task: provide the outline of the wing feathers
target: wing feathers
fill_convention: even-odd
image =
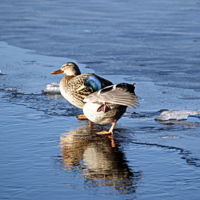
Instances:
[[[103,88],[103,89],[91,94],[84,99],[85,102],[90,102],[95,103],[93,102],[106,103],[104,102],[108,103],[117,104],[131,107],[135,108],[139,105],[138,100],[138,98],[132,93],[128,91],[126,91],[119,87],[116,87],[116,85],[112,85],[105,88]]]

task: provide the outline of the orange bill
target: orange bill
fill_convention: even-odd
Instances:
[[[60,69],[58,70],[50,73],[53,74],[62,74],[63,72],[64,71]]]

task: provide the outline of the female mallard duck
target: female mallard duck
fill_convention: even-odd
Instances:
[[[85,104],[83,107],[83,111],[85,116],[91,121],[95,123],[102,124],[112,123],[112,125],[109,131],[103,131],[99,133],[103,134],[113,134],[113,131],[117,121],[118,121],[125,112],[128,106],[131,107],[136,108],[138,105],[138,99],[134,92],[136,84],[131,85],[131,84],[124,83],[120,83],[120,84],[108,86],[87,96],[84,100]],[[94,85],[91,85],[86,81],[83,86],[82,86],[77,90],[81,90],[83,88],[92,88],[95,92]]]
[[[96,75],[92,73],[89,73],[81,74],[79,67],[74,63],[70,62],[63,64],[62,67],[58,70],[51,73],[54,74],[63,74],[67,75],[60,81],[60,91],[63,97],[75,106],[82,109],[85,103],[83,100],[86,97],[90,94],[112,84],[113,83]],[[76,90],[85,82],[86,85],[87,83],[94,86],[92,87],[86,87],[80,90]]]

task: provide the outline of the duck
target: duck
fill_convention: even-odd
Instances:
[[[72,104],[77,107],[82,109],[84,114],[79,115],[77,119],[87,119],[91,122],[99,124],[105,124],[112,123],[111,128],[107,131],[103,131],[97,133],[99,134],[113,134],[117,121],[121,118],[126,111],[127,107],[131,107],[135,108],[139,105],[137,96],[135,94],[135,90],[136,84],[122,83],[115,85],[110,81],[103,78],[93,73],[88,73],[82,74],[79,68],[74,62],[69,62],[62,65],[60,69],[50,73],[53,74],[65,74],[66,76],[61,79],[60,84],[60,91],[62,96]]]
[[[92,122],[100,124],[105,124],[112,123],[111,128],[107,131],[102,131],[97,133],[100,134],[109,134],[113,135],[113,132],[117,122],[123,115],[126,111],[127,107],[131,107],[135,108],[139,105],[138,101],[138,97],[135,94],[135,90],[136,84],[121,83],[116,85],[111,85],[101,89],[97,91],[95,91],[94,87],[94,83],[92,86],[88,81],[85,81],[83,85],[79,88],[78,87],[78,91],[82,90],[84,88],[93,88],[94,92],[87,96],[84,100],[85,103],[83,107],[83,112],[86,117]]]
[[[82,109],[85,104],[84,99],[95,91],[97,91],[103,88],[113,84],[112,82],[101,77],[93,73],[87,73],[81,74],[81,72],[78,66],[78,65],[73,62],[68,62],[64,64],[63,64],[61,68],[56,71],[51,72],[51,74],[65,74],[66,76],[61,79],[60,84],[60,91],[62,96],[68,101],[75,106],[81,109]],[[82,90],[76,90],[81,87],[84,83],[87,85],[92,85],[92,87],[87,87],[80,89]],[[77,116],[79,120],[84,119],[88,119],[83,115],[82,114]]]

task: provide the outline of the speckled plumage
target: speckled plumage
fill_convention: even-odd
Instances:
[[[83,103],[84,98],[93,93],[93,90],[90,88],[85,88],[79,91],[77,91],[78,88],[83,85],[88,76],[93,75],[97,76],[96,75],[91,73],[88,73],[80,75],[76,76],[65,76],[60,82],[60,89],[62,96],[66,99],[72,104],[82,109],[85,103],[84,101]],[[100,77],[97,78],[100,78],[103,84],[103,88],[112,84],[111,82]]]
[[[84,83],[87,79],[88,76],[95,76],[100,79],[100,80],[102,84],[102,88],[106,87],[107,86],[112,85],[112,82],[111,82],[96,75],[92,73],[89,73],[81,74],[80,70],[76,64],[71,62],[67,63],[65,63],[60,69],[54,72],[51,73],[54,74],[58,74],[62,73],[67,75],[60,81],[60,89],[62,96],[72,104],[77,107],[82,109],[85,103],[84,101],[83,103],[84,98],[93,92],[92,88],[85,88],[79,91],[76,90],[80,87],[80,86],[84,84]]]

